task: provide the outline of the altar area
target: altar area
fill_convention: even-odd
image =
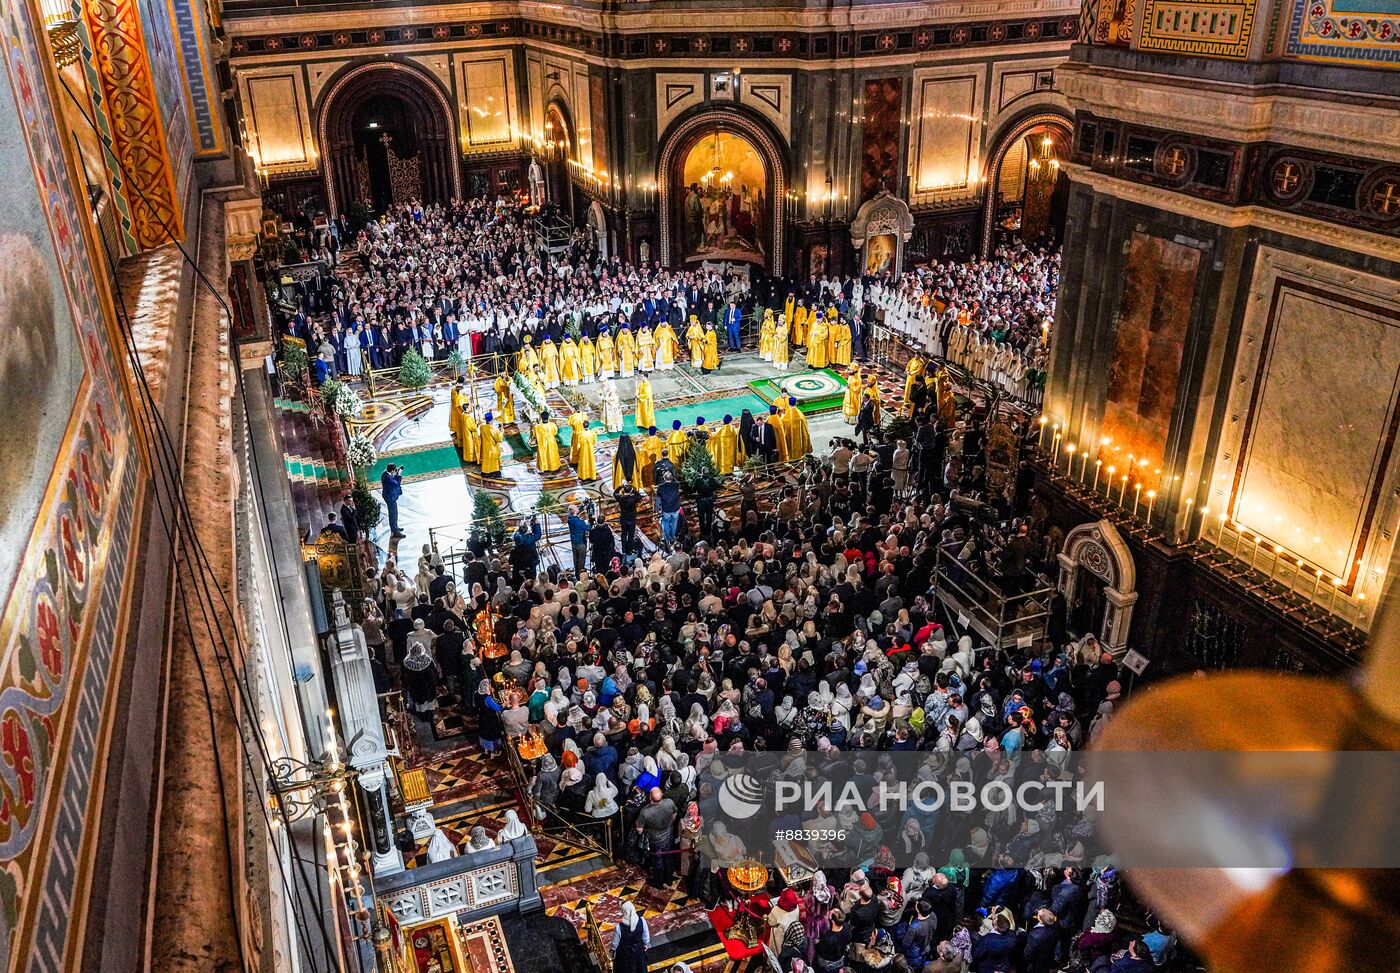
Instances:
[[[542,526],[553,535],[566,534],[562,518],[569,504],[593,501],[605,515],[610,507],[613,458],[619,436],[630,435],[639,443],[635,409],[639,375],[547,390],[545,404],[560,427],[559,439],[564,465],[552,474],[539,473],[524,402],[514,391],[517,422],[503,428],[500,474],[483,476],[476,464],[463,464],[448,427],[453,372],[443,369],[427,388],[410,392],[391,382],[376,381],[374,391],[362,392],[367,405],[358,419],[349,423],[351,430],[372,440],[379,458],[365,473],[378,500],[380,477],[388,463],[403,467],[403,492],[398,505],[402,539],[391,540],[386,515],[370,536],[383,555],[400,549],[417,553],[426,542],[442,548],[464,546],[472,528],[473,493],[483,489],[497,501],[508,524],[532,512],[546,493],[560,502],[559,515],[542,518]],[[834,368],[809,369],[800,351],[794,350],[789,368],[783,372],[751,350],[723,353],[720,368],[706,374],[681,360],[670,370],[649,372],[654,397],[656,426],[664,437],[677,419],[688,429],[702,418],[712,430],[729,414],[737,425],[744,409],[764,416],[779,398],[794,398],[807,417],[815,454],[825,455],[832,437],[852,432],[841,411],[846,379]],[[567,461],[571,435],[567,417],[582,408],[598,434],[596,457],[598,480],[581,482]],[[497,411],[493,375],[480,374],[469,384],[468,401],[474,393],[478,415]],[[604,385],[610,382],[616,391],[624,417],[620,433],[602,430]],[[781,471],[758,475],[769,481]],[[882,388],[890,383],[882,374]]]

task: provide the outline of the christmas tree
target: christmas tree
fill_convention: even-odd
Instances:
[[[431,370],[427,362],[417,350],[410,348],[404,353],[398,375],[398,383],[405,388],[414,390],[426,387],[431,380],[432,376]]]

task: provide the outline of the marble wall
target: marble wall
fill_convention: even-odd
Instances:
[[[1255,266],[1241,350],[1237,358],[1212,505],[1219,497],[1239,525],[1341,579],[1344,593],[1377,592],[1371,572],[1385,569],[1396,515],[1394,446],[1400,419],[1400,283],[1262,247]]]
[[[1194,248],[1137,231],[1131,236],[1119,303],[1117,328],[1104,414],[1103,431],[1123,453],[1146,459],[1152,468],[1161,467],[1175,402],[1183,350],[1189,325],[1200,255]]]

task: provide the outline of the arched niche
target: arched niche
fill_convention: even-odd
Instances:
[[[1007,122],[994,140],[984,175],[985,183],[980,243],[980,253],[990,255],[995,229],[1002,168],[1008,156],[1021,140],[1036,132],[1048,132],[1062,148],[1059,158],[1067,158],[1073,124],[1072,120],[1060,110],[1042,107],[1029,109]]]
[[[1126,651],[1134,604],[1138,598],[1135,565],[1129,548],[1113,524],[1106,519],[1077,526],[1068,533],[1058,558],[1059,566],[1058,588],[1065,600],[1068,614],[1079,604],[1086,574],[1093,577],[1102,587],[1103,601],[1101,610],[1091,624],[1091,629],[1108,651],[1119,657]]]
[[[851,225],[852,246],[860,256],[860,268],[866,274],[876,274],[888,270],[895,275],[901,272],[905,244],[912,234],[914,220],[908,205],[901,199],[883,189],[860,207]]]

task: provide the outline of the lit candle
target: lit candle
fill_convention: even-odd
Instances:
[[[1052,448],[1052,468],[1057,466],[1059,446],[1061,437],[1060,433],[1057,430],[1054,434]]]
[[[1113,465],[1109,465],[1107,469],[1108,477],[1106,487],[1106,497],[1111,500],[1111,494],[1112,486],[1116,473],[1116,467]]]
[[[1149,490],[1147,495],[1149,499],[1149,506],[1147,514],[1147,523],[1150,525],[1153,515],[1153,511],[1155,506],[1156,490]],[[1188,526],[1189,524],[1189,512],[1188,514]]]
[[[1274,560],[1269,575],[1270,579],[1274,578],[1278,567],[1282,559],[1283,547],[1275,543],[1274,550]]]
[[[1138,483],[1134,484],[1135,494],[1135,498],[1134,507],[1132,513],[1133,517],[1136,518],[1141,495],[1142,483]]]
[[[1250,563],[1250,570],[1252,571],[1255,567],[1257,561],[1257,557],[1261,547],[1262,539],[1262,535],[1256,534],[1254,541],[1255,546]]]
[[[1074,459],[1077,448],[1076,444],[1072,443],[1066,444],[1067,462],[1067,478],[1072,478],[1072,475]]]
[[[1310,601],[1316,601],[1322,577],[1322,572],[1321,568],[1315,569],[1315,580],[1314,587],[1309,597]]]
[[[1126,490],[1129,478],[1128,474],[1123,474],[1121,478],[1120,501],[1119,499],[1120,508],[1125,508],[1125,502]]]
[[[1097,491],[1097,483],[1098,483],[1102,465],[1102,460],[1096,460],[1096,470],[1092,485],[1092,491],[1096,493]]]
[[[1193,527],[1193,512],[1194,498],[1187,498],[1185,502],[1186,504],[1185,531],[1188,537]]]
[[[1039,447],[1043,449],[1044,443],[1044,435],[1047,422],[1047,417],[1042,414],[1039,418],[1040,431],[1039,434],[1038,443]]]
[[[1302,594],[1298,590],[1298,582],[1302,579],[1304,565],[1303,560],[1300,558],[1296,560],[1296,570],[1292,580],[1289,586],[1290,593],[1295,593]]]
[[[1342,580],[1340,577],[1332,577],[1332,585],[1331,596],[1327,610],[1330,614],[1336,614],[1336,607],[1337,597]]]
[[[1366,598],[1365,592],[1361,592],[1357,594],[1356,609],[1356,613],[1353,625],[1359,629],[1364,613],[1364,602]]]

